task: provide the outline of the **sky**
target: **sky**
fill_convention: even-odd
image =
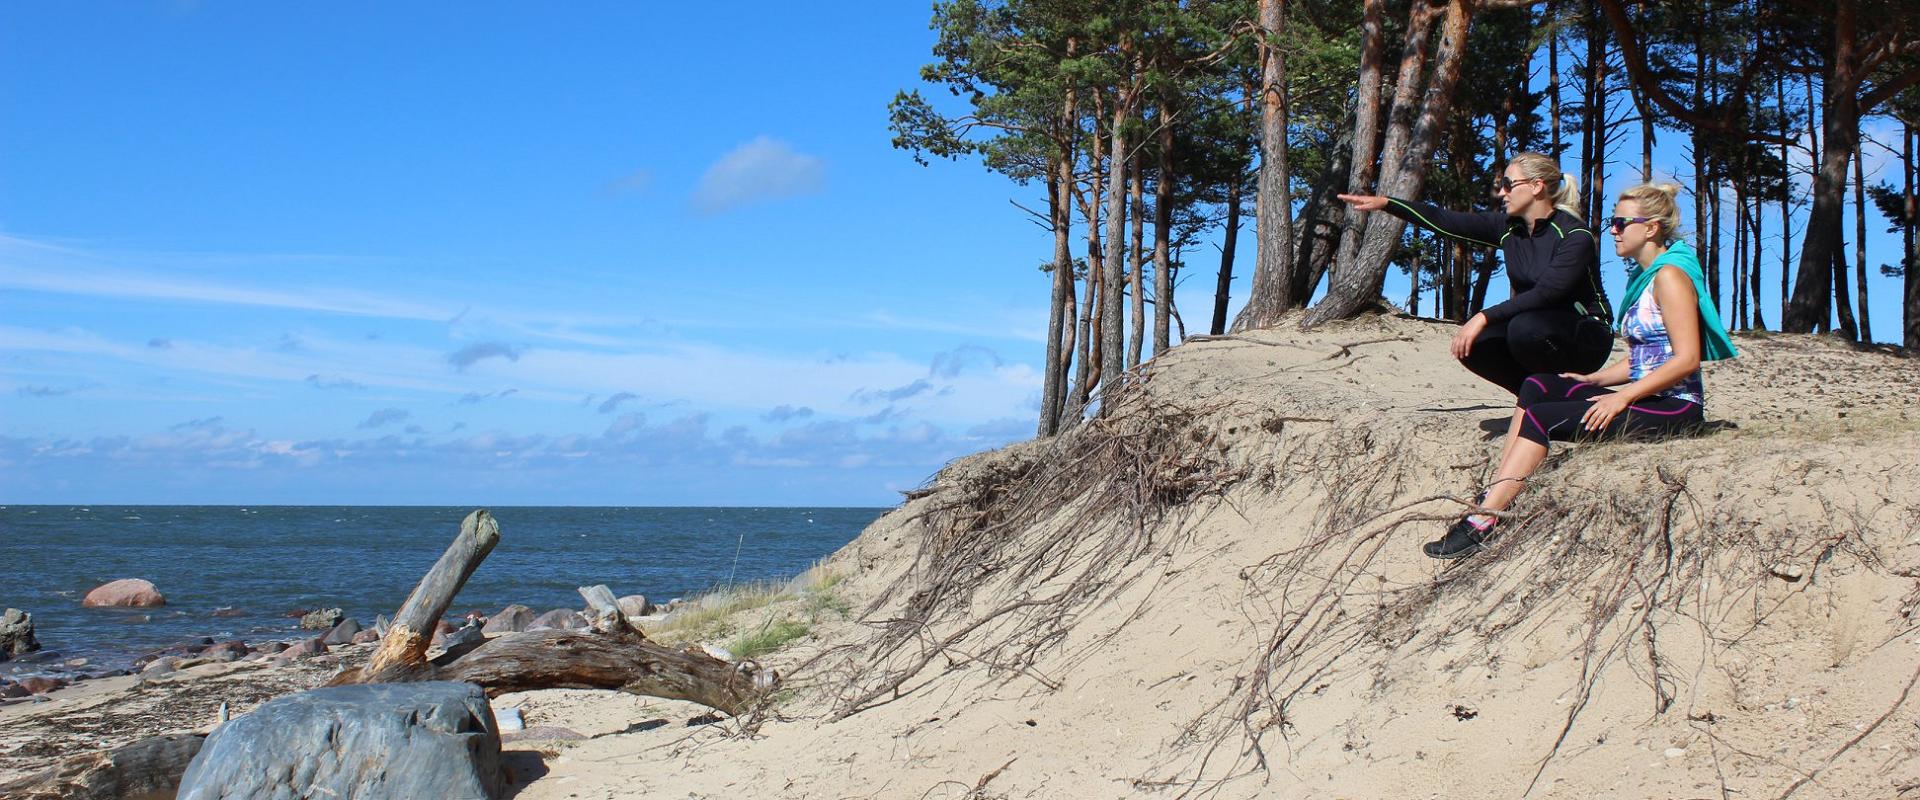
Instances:
[[[0,503],[136,503],[554,505],[890,505],[952,458],[1030,437],[1038,409],[1051,237],[1011,204],[1044,196],[963,161],[920,166],[889,144],[886,104],[931,56],[927,3],[279,4],[132,0],[106,4],[4,3],[0,28]],[[1207,249],[1177,295],[1187,320],[1205,325],[1217,255]],[[1898,314],[1875,304],[1876,332],[1886,339]],[[1243,292],[1253,254],[1245,247],[1234,285]]]

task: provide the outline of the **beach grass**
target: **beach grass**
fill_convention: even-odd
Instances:
[[[721,587],[694,597],[683,607],[658,622],[644,627],[647,636],[671,647],[697,643],[720,643],[737,660],[768,654],[807,635],[818,621],[847,618],[851,605],[834,590],[845,578],[819,564],[789,581],[747,583]]]

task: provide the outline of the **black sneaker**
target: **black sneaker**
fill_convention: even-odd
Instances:
[[[1470,517],[1461,519],[1452,525],[1441,539],[1423,544],[1423,553],[1432,558],[1450,560],[1469,556],[1479,551],[1491,536],[1492,529],[1498,520],[1491,520],[1483,527],[1475,524]]]

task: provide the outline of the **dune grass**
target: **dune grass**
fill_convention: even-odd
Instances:
[[[644,627],[647,636],[672,647],[704,642],[721,644],[734,659],[754,658],[770,653],[806,636],[819,621],[845,618],[851,612],[848,602],[833,590],[844,578],[818,564],[791,581],[754,583],[720,587],[698,596],[659,622]]]

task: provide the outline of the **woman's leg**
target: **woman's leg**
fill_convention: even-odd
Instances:
[[[1515,358],[1508,340],[1508,326],[1504,323],[1490,323],[1474,341],[1468,355],[1460,360],[1461,364],[1474,374],[1516,395],[1521,392],[1523,380],[1534,371],[1528,368]]]
[[[1605,323],[1568,309],[1546,309],[1520,313],[1510,320],[1506,328],[1506,337],[1513,359],[1531,373],[1592,372],[1603,366],[1612,346],[1611,331]]]

